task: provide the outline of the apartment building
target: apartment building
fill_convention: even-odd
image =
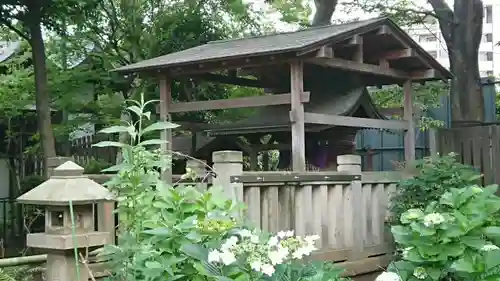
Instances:
[[[483,0],[485,8],[483,26],[483,35],[479,50],[479,68],[481,77],[494,76],[500,77],[500,47],[495,45],[500,41],[500,0]],[[444,66],[449,67],[448,53],[444,40],[442,36],[436,19],[430,17],[424,25],[412,27],[408,32],[412,35],[413,39],[417,42]]]

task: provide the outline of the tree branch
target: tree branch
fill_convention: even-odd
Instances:
[[[453,38],[452,40],[453,34],[454,18],[454,14],[449,5],[443,0],[428,0],[428,2],[433,8],[434,12],[437,16],[436,18],[438,19],[440,28],[444,39],[447,45],[449,50],[453,43]]]
[[[17,28],[9,22],[9,21],[2,17],[0,17],[0,23],[4,24],[7,27],[14,32],[23,39],[29,42],[30,41],[30,37],[27,34],[22,32],[21,30]]]

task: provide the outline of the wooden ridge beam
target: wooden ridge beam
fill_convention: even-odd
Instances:
[[[314,124],[320,124],[338,126],[357,127],[368,128],[383,129],[406,130],[408,127],[408,121],[392,120],[381,120],[368,118],[364,118],[345,116],[323,114],[306,112],[304,113],[305,117],[305,123]]]
[[[247,97],[232,99],[211,100],[203,101],[188,102],[172,103],[169,107],[169,113],[186,112],[198,111],[213,110],[224,109],[257,107],[275,105],[291,104],[291,93],[286,94],[266,95],[263,96]],[[310,96],[310,92],[303,92],[301,96],[301,102],[309,102]]]

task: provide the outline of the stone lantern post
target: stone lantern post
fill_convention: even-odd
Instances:
[[[83,175],[83,168],[72,162],[68,161],[54,169],[53,174],[48,180],[21,196],[17,199],[19,203],[36,205],[45,207],[45,233],[27,234],[27,246],[47,250],[47,260],[46,281],[59,281],[88,280],[89,275],[87,270],[80,260],[79,253],[85,255],[96,246],[101,246],[109,242],[110,233],[95,231],[94,207],[96,203],[113,200],[112,194],[104,187]],[[76,259],[74,249],[76,248],[78,252]]]

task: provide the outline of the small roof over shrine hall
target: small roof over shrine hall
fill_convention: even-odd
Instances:
[[[444,67],[389,18],[384,17],[344,24],[310,28],[292,32],[212,42],[199,46],[121,67],[115,70],[122,73],[137,73],[159,77],[160,101],[160,117],[166,121],[172,113],[251,107],[268,107],[259,112],[259,116],[228,126],[212,124],[198,125],[198,130],[221,135],[249,133],[253,130],[272,131],[276,126],[290,131],[292,143],[292,162],[294,171],[305,171],[306,132],[316,132],[335,127],[394,129],[405,131],[405,161],[415,160],[415,123],[413,109],[412,84],[435,80],[446,80],[452,77],[451,73]],[[173,102],[171,96],[172,80],[179,77],[187,77],[191,79],[243,86],[265,88],[273,94],[233,99]],[[374,111],[363,88],[367,86],[394,85],[403,85],[404,99],[404,120],[386,120]],[[333,102],[343,100],[348,110],[331,106]],[[171,144],[171,134],[164,134]],[[366,112],[358,112],[355,108],[361,108]]]

